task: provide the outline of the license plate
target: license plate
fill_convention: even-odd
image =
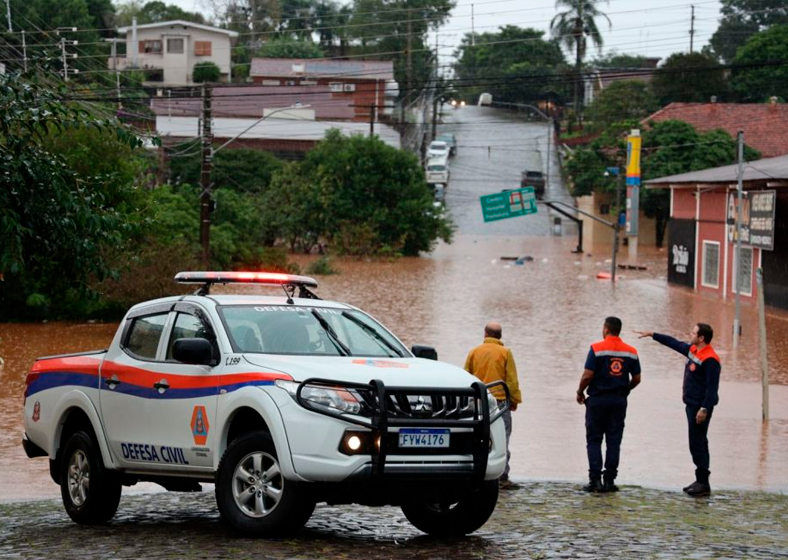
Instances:
[[[446,429],[404,429],[399,431],[399,448],[448,448],[450,439],[450,430]]]

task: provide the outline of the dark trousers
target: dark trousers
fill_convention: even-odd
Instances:
[[[620,446],[624,431],[627,403],[626,397],[594,396],[588,398],[586,402],[586,428],[587,450],[589,465],[589,479],[601,479],[603,467],[602,449],[603,438],[606,444],[606,451],[604,463],[604,475],[606,480],[613,480],[617,477],[620,454]]]
[[[700,408],[699,406],[690,405],[686,405],[686,411],[688,424],[689,446],[693,461],[696,467],[696,478],[698,482],[708,484],[710,459],[707,434],[712,415],[710,411],[705,421],[701,424],[697,424],[695,418]]]

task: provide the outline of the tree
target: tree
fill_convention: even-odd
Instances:
[[[264,58],[320,58],[325,56],[325,54],[319,45],[313,42],[309,39],[299,40],[288,38],[283,38],[270,41],[261,46],[256,52],[256,56]]]
[[[431,250],[438,238],[450,241],[453,227],[443,211],[435,206],[416,155],[386,145],[379,138],[360,135],[344,136],[337,130],[331,130],[299,166],[296,173],[291,167],[278,172],[272,182],[266,207],[280,215],[278,223],[283,228],[277,235],[286,236],[297,228],[299,220],[307,220],[301,227],[302,236],[308,234],[314,238],[325,238],[341,252],[352,254],[399,254],[412,255]],[[283,220],[292,220],[292,211],[296,219],[290,229],[283,225]]]
[[[767,30],[752,36],[744,46],[740,48],[733,62],[735,68],[732,73],[731,86],[740,101],[764,102],[772,96],[784,97],[788,83],[788,69],[784,64],[788,57],[788,25],[775,25]]]
[[[216,153],[213,158],[212,179],[217,188],[226,188],[243,192],[261,194],[267,190],[275,173],[284,166],[283,162],[270,153],[257,150],[241,148],[232,148],[232,144],[227,148]],[[177,184],[187,183],[195,185],[199,183],[201,168],[200,155],[195,155],[191,157],[176,156],[171,159],[170,167],[172,180]]]
[[[576,79],[575,88],[575,111],[579,114],[581,107],[581,99],[583,88],[581,77],[581,69],[583,61],[587,53],[587,43],[588,37],[601,50],[603,39],[595,21],[596,17],[604,17],[612,28],[611,20],[596,7],[599,0],[556,0],[556,7],[566,7],[566,11],[558,13],[552,20],[550,24],[551,32],[570,50],[574,50]]]
[[[218,82],[221,75],[220,67],[211,61],[203,61],[195,64],[193,68],[192,79],[195,83],[212,82]]]
[[[717,96],[719,100],[724,98],[728,91],[724,70],[715,58],[707,54],[696,53],[676,53],[670,56],[661,67],[656,70],[652,83],[654,93],[662,105],[666,105],[672,102],[708,102],[711,96]]]
[[[0,272],[6,281],[0,295],[0,318],[23,316],[31,307],[62,309],[79,294],[85,294],[89,278],[93,275],[100,277],[110,273],[105,257],[107,248],[119,249],[135,225],[134,212],[122,213],[121,206],[134,202],[133,180],[117,170],[75,169],[69,162],[68,141],[56,146],[60,134],[79,134],[83,145],[74,147],[84,150],[86,142],[92,141],[91,157],[100,159],[99,155],[141,146],[141,141],[113,122],[96,120],[79,107],[63,103],[64,89],[51,89],[34,80],[22,82],[17,74],[0,75],[0,147],[6,156],[0,159]]]
[[[744,45],[752,35],[775,25],[783,25],[788,24],[788,7],[784,0],[721,0],[721,12],[723,17],[717,30],[709,41],[714,53],[729,64],[735,58],[738,48]]]
[[[130,0],[117,4],[116,15],[116,25],[120,27],[132,25],[132,19],[136,16],[138,24],[158,23],[163,21],[182,20],[202,24],[206,23],[205,17],[200,12],[189,12],[184,10],[178,6],[157,0],[149,1],[144,3],[140,0]]]
[[[651,58],[640,55],[623,54],[615,52],[610,53],[596,58],[590,63],[597,68],[630,69],[653,68],[658,58]]]
[[[473,35],[466,34],[455,54],[457,61],[454,67],[465,97],[476,98],[480,92],[491,92],[496,100],[525,103],[548,98],[560,97],[563,93],[557,71],[565,62],[558,40],[544,40],[544,31],[507,25],[497,31]]]
[[[623,120],[639,120],[653,113],[659,106],[650,86],[644,82],[637,80],[623,80],[614,82],[600,92],[586,111],[586,117],[593,122],[593,127],[598,130],[604,129],[615,122]]]

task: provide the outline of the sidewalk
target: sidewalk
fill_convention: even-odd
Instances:
[[[579,491],[579,485],[563,483],[526,483],[513,490],[502,492],[496,512],[483,529],[466,539],[434,540],[411,527],[398,508],[331,507],[319,505],[305,530],[296,538],[285,540],[260,540],[237,537],[220,521],[212,493],[124,495],[117,517],[106,527],[81,527],[70,522],[59,501],[50,500],[0,505],[0,557],[52,557],[65,558],[103,557],[124,558],[263,558],[286,559],[349,558],[411,560],[446,558],[452,560],[475,559],[618,558],[746,558],[763,559],[788,558],[788,495],[723,491],[704,499],[693,499],[678,493],[624,486],[618,495],[588,495]]]

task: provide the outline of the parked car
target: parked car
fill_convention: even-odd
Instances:
[[[426,167],[426,175],[427,183],[431,185],[438,184],[440,183],[445,185],[449,183],[450,173],[448,161],[446,157],[436,158],[428,160]]]
[[[428,147],[426,156],[428,159],[435,158],[448,157],[450,152],[449,146],[446,142],[442,141],[435,140],[430,143]]]
[[[112,518],[118,509],[122,487],[148,480],[173,491],[200,491],[200,482],[213,483],[220,516],[240,533],[278,537],[298,531],[310,517],[317,503],[399,506],[414,526],[431,535],[464,535],[480,528],[494,511],[507,453],[503,417],[509,399],[498,402],[492,393],[509,396],[504,383],[484,384],[461,368],[437,361],[437,353],[429,346],[405,347],[396,336],[360,309],[344,303],[322,300],[312,290],[318,284],[310,277],[264,272],[181,272],[175,281],[200,285],[194,295],[178,295],[140,303],[129,309],[107,350],[38,358],[25,382],[23,446],[28,457],[48,457],[50,476],[60,487],[66,513],[78,524],[101,524]],[[214,284],[240,284],[275,286],[277,295],[210,293]]]
[[[534,187],[536,198],[540,200],[544,197],[546,184],[545,178],[543,172],[524,170],[521,174],[521,188],[530,187]]]
[[[452,133],[444,133],[436,137],[436,141],[440,141],[444,142],[448,145],[449,149],[449,155],[452,156],[456,155],[457,151],[457,144],[455,135]]]

